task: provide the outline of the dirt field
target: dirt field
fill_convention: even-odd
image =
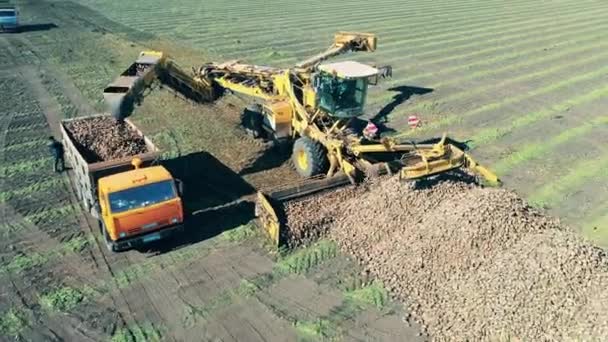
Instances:
[[[371,91],[369,115],[403,137],[430,137],[447,130],[456,139],[468,141],[476,158],[497,171],[507,184],[539,207],[543,207],[608,247],[607,139],[608,135],[605,26],[608,21],[608,6],[602,1],[491,1],[373,2],[281,1],[268,10],[266,1],[202,1],[19,0],[23,33],[0,36],[0,237],[0,340],[89,341],[220,340],[224,341],[329,340],[426,340],[418,325],[402,305],[390,300],[386,287],[374,281],[333,243],[326,240],[284,255],[270,251],[249,223],[249,204],[236,202],[220,211],[203,213],[184,236],[145,251],[108,254],[95,226],[81,210],[72,193],[67,176],[54,174],[44,138],[58,131],[58,120],[102,111],[102,89],[146,47],[166,51],[186,69],[210,60],[238,57],[263,64],[288,65],[325,48],[335,30],[370,31],[379,34],[379,52],[354,59],[394,65],[394,78]],[[163,151],[169,167],[191,178],[189,183],[210,198],[188,198],[189,211],[232,202],[256,189],[289,183],[295,176],[285,159],[258,141],[250,139],[238,126],[239,114],[248,101],[232,96],[208,106],[195,106],[175,98],[170,92],[155,90],[131,118]],[[407,129],[406,118],[417,113],[424,125],[414,132]]]

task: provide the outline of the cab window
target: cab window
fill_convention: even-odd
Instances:
[[[168,180],[149,184],[133,188],[111,193],[109,195],[110,209],[112,213],[118,213],[127,211],[132,209],[141,208],[160,203],[176,198],[177,195],[173,181]]]
[[[13,10],[0,10],[0,17],[15,17],[16,15],[15,11]]]
[[[367,79],[346,79],[340,78],[327,74],[321,74],[318,85],[319,107],[331,114],[341,117],[346,117],[357,116],[362,113],[367,89]]]

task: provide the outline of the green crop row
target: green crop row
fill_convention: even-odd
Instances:
[[[405,131],[396,136],[403,137],[434,130],[444,126],[462,122],[467,118],[499,109],[505,106],[521,102],[532,98],[539,95],[546,94],[559,89],[573,86],[579,83],[592,81],[601,77],[606,72],[607,68],[603,68],[589,72],[581,74],[552,83],[535,89],[517,96],[499,99],[497,101],[486,104],[464,113],[454,114],[449,114],[423,126],[413,131]],[[572,64],[567,66],[581,66],[597,59],[593,54],[591,58],[584,58]],[[544,74],[546,71],[552,73],[557,71],[561,71],[563,67],[559,64],[555,66],[529,75]],[[510,81],[499,83],[499,85],[509,84]],[[596,57],[599,59],[606,57],[607,54]],[[527,75],[523,75],[522,78],[527,78]]]
[[[454,40],[454,33],[470,32],[471,37],[478,33],[471,29],[470,23],[465,21],[471,16],[450,16],[448,20],[442,21],[440,25],[436,25],[430,28],[426,25],[421,25],[418,21],[412,22],[404,21],[403,15],[393,15],[379,14],[376,25],[371,25],[372,31],[379,33],[383,49],[393,48],[397,41],[407,40],[408,44],[412,43],[412,49],[419,47],[416,43],[421,42],[427,45],[433,44],[440,39],[444,39],[446,43]],[[281,44],[281,49],[289,49],[292,55],[299,56],[319,46],[318,40],[309,40],[295,39],[291,43]],[[256,46],[264,46],[263,42],[268,40],[269,35],[257,35],[255,30],[245,32],[253,38],[240,48],[247,51]],[[230,48],[234,48],[234,41],[243,35],[242,31],[211,46],[221,52],[225,52]],[[325,36],[328,30],[341,26],[339,22],[332,25],[322,25],[308,33],[314,38],[317,31],[319,36]],[[506,30],[510,26],[497,25],[497,18],[493,20],[483,17],[482,25],[489,30],[497,26],[496,31]],[[190,35],[198,35],[189,40],[193,43],[211,40],[208,36],[196,29]],[[526,23],[535,23],[530,20],[526,21],[520,16],[513,16],[522,26]],[[340,21],[351,22],[356,19],[357,15],[351,15]],[[555,20],[562,17],[563,13],[556,12],[551,18]],[[530,14],[525,9],[520,12],[525,19],[525,14]],[[422,20],[425,15],[417,15],[415,19]],[[590,9],[581,7],[578,12],[584,12]],[[536,22],[543,22],[543,19],[536,16]],[[455,22],[463,24],[454,29]],[[289,36],[281,40],[283,41],[295,37]],[[216,34],[215,30],[211,29],[209,33]],[[445,26],[450,26],[452,30],[446,30]],[[420,38],[411,39],[411,35]],[[373,18],[366,18],[366,23],[368,21]],[[464,9],[463,14],[469,14]],[[438,34],[443,31],[444,35]]]
[[[538,26],[538,22],[531,21],[531,25],[525,25],[519,26],[511,32],[505,32],[499,27],[488,26],[486,31],[480,34],[473,34],[461,39],[447,39],[443,41],[427,40],[427,43],[419,46],[410,46],[404,38],[400,37],[393,38],[382,35],[383,43],[377,53],[373,57],[385,64],[393,64],[402,61],[404,57],[414,58],[419,61],[415,67],[419,68],[432,64],[452,61],[471,55],[484,55],[491,52],[496,53],[503,50],[514,51],[507,47],[523,45],[535,39],[545,41],[552,37],[557,40],[566,33],[571,37],[571,32],[576,32],[582,28],[591,26],[589,21],[581,21],[581,13],[569,16],[572,20],[562,21],[554,20],[545,25]],[[290,51],[291,58],[273,60],[274,64],[285,62],[293,57],[299,57],[309,54],[310,48],[302,51]],[[400,70],[408,69],[407,65],[399,64],[394,69],[398,74]],[[606,22],[599,19],[591,21],[597,25]],[[404,46],[408,47],[408,52],[404,54]],[[286,49],[286,46],[281,46],[281,49]]]
[[[16,197],[27,197],[27,196],[35,193],[48,192],[61,186],[68,181],[64,178],[51,178],[40,182],[36,183],[20,188],[16,188],[8,191],[0,192],[0,203],[5,202],[12,199]]]
[[[561,9],[549,9],[546,18],[539,18],[537,13],[531,13],[528,8],[517,12],[512,12],[508,15],[497,17],[478,17],[472,18],[468,16],[455,17],[451,15],[447,20],[442,20],[440,25],[434,25],[430,27],[426,25],[421,25],[417,22],[404,22],[400,16],[393,19],[384,17],[375,24],[370,24],[370,31],[377,33],[381,43],[380,54],[386,49],[395,45],[403,46],[403,42],[407,42],[407,50],[411,51],[420,48],[419,42],[440,42],[451,43],[462,37],[472,38],[480,40],[489,30],[495,34],[502,32],[506,35],[519,30],[529,24],[540,24],[546,22],[553,22],[567,17]],[[297,56],[319,47],[319,42],[315,40],[304,40],[299,37],[289,36],[281,39],[281,49],[291,51],[290,55]],[[247,51],[250,55],[266,48],[269,45],[255,39],[251,41],[237,43],[240,50]],[[234,49],[235,47],[234,40],[227,40],[225,45],[220,42],[213,44],[212,48],[221,52],[224,51],[223,46]],[[202,37],[190,39],[191,43],[199,43],[209,38]],[[572,13],[592,10],[588,7],[582,7]],[[284,62],[290,59],[283,59],[275,62]],[[478,37],[477,33],[485,33]],[[530,29],[540,28],[536,26]]]
[[[497,88],[517,82],[532,79],[539,76],[550,75],[556,72],[583,62],[601,61],[605,54],[604,44],[595,42],[599,40],[599,36],[592,36],[587,40],[572,40],[562,43],[566,45],[556,54],[547,54],[540,57],[532,57],[523,59],[523,61],[497,67],[493,63],[506,60],[510,57],[515,57],[519,58],[527,55],[529,51],[519,51],[510,56],[506,54],[465,64],[459,64],[454,67],[442,69],[440,74],[461,70],[471,70],[475,67],[484,66],[495,66],[491,68],[479,70],[463,76],[445,77],[450,81],[443,81],[432,86],[442,86],[451,85],[510,70],[514,70],[517,74],[511,73],[501,81],[490,85],[486,84],[452,93],[440,100],[446,102],[463,99],[463,97],[476,95],[481,92],[486,92],[490,89]],[[393,94],[387,93],[374,97],[369,105],[386,101]],[[570,56],[583,54],[587,57],[574,61],[568,59],[568,63],[557,63]],[[427,105],[429,101],[423,101],[407,109],[411,112],[422,108]],[[531,67],[540,66],[550,64],[550,68],[541,68],[532,72],[527,71],[522,67]],[[410,75],[410,82],[418,77],[418,75]],[[541,51],[545,48],[537,48],[531,51]],[[581,45],[585,42],[590,42],[586,45]],[[574,48],[567,48],[570,44]]]
[[[159,342],[163,341],[162,336],[162,328],[150,322],[146,322],[139,324],[132,324],[127,327],[119,329],[114,333],[111,339],[111,342]]]
[[[50,169],[52,160],[53,159],[49,157],[25,161],[16,164],[6,165],[0,166],[0,174],[6,177],[12,177],[19,176],[27,174],[28,175],[33,174],[39,172],[41,168]]]
[[[522,148],[512,153],[507,157],[502,159],[492,166],[493,170],[497,173],[503,175],[509,172],[515,167],[533,159],[541,157],[549,152],[554,150],[559,146],[579,137],[586,135],[599,126],[608,124],[608,116],[601,116],[593,119],[578,126],[565,129],[559,135],[534,143],[528,143]]]
[[[226,38],[232,38],[238,32],[266,33],[275,32],[286,24],[296,26],[306,22],[309,17],[298,15],[284,15],[285,10],[277,9],[281,15],[273,15],[273,10],[268,10],[266,6],[256,6],[264,12],[256,15],[255,6],[242,11],[237,11],[232,15],[239,16],[239,30],[229,26],[231,35],[227,35]],[[395,20],[400,19],[400,23],[408,23],[407,18],[414,18],[420,20],[443,14],[452,17],[459,13],[468,13],[473,8],[480,10],[486,8],[490,11],[494,5],[486,5],[472,4],[465,7],[461,5],[444,4],[440,10],[430,10],[425,6],[426,10],[416,16],[406,13],[399,13],[400,16],[393,12],[386,13],[382,11],[369,11],[379,9],[371,4],[365,4],[361,3],[341,20],[350,19],[351,24],[359,20],[361,24],[375,20]],[[128,24],[130,19],[135,27],[157,31],[160,30],[158,20],[175,21],[177,16],[182,20],[184,14],[177,11],[172,15],[168,15],[166,11],[158,11],[163,6],[150,6],[145,15],[140,14],[141,9],[137,9],[137,16],[132,15],[129,8],[125,8],[121,13],[111,12],[115,18]],[[336,9],[343,6],[337,4],[332,7],[332,3],[327,3],[322,6],[307,6],[306,13],[315,17],[320,24],[310,28],[310,34],[317,34],[330,27],[330,21],[324,21],[329,18],[335,26],[340,18],[336,18],[334,14]],[[221,27],[227,23],[217,20],[205,20],[195,27],[202,31],[209,31],[215,33],[217,26]],[[260,27],[259,22],[260,17],[274,18],[273,25],[269,27]],[[400,2],[392,1],[385,1],[385,6],[396,5]],[[193,4],[183,4],[183,9],[197,6]],[[291,4],[289,8],[293,10],[297,8],[299,4]],[[106,9],[112,12],[117,6],[111,6]],[[415,4],[410,4],[414,9],[420,7]],[[213,35],[207,34],[206,37],[212,39]],[[223,8],[220,13],[227,14]]]
[[[27,326],[28,322],[26,314],[22,311],[15,308],[11,308],[0,315],[0,334],[9,337],[19,340],[19,336],[22,332]]]
[[[554,181],[547,183],[540,189],[536,191],[529,196],[529,202],[537,206],[546,207],[550,207],[563,200],[573,191],[579,188],[589,180],[595,178],[602,179],[606,179],[608,167],[608,155],[596,158],[579,162],[571,168],[567,174]]]
[[[41,306],[51,311],[60,312],[70,312],[83,302],[87,301],[91,298],[96,295],[96,291],[87,286],[80,289],[68,286],[62,286],[51,290],[40,296],[40,302]]]
[[[26,216],[25,220],[33,224],[36,224],[42,221],[47,221],[54,218],[61,217],[68,217],[73,215],[80,210],[71,204],[67,204],[59,207],[47,208],[41,211]]]
[[[543,67],[548,64],[552,64],[570,56],[576,56],[582,53],[588,52],[597,48],[599,53],[603,51],[601,47],[607,44],[601,39],[601,35],[589,35],[581,39],[574,34],[572,39],[561,43],[566,46],[557,52],[552,54],[545,54],[539,57],[528,58],[524,58],[517,62],[497,65],[491,63],[501,62],[507,60],[511,57],[522,57],[527,55],[530,51],[534,52],[543,51],[538,46],[534,46],[528,51],[518,50],[511,54],[498,55],[490,59],[476,60],[467,64],[459,64],[452,68],[454,70],[469,70],[478,65],[486,65],[491,67],[464,74],[460,77],[444,77],[445,81],[434,83],[429,86],[436,88],[461,84],[464,80],[473,80],[492,75],[496,75],[505,72],[509,72],[506,78],[508,80],[514,76],[512,71],[521,72],[525,74],[525,68],[539,66]],[[385,101],[393,95],[390,92],[382,95],[374,97],[370,103],[372,104]],[[413,84],[417,83],[418,75],[408,75],[407,80],[408,84]],[[405,81],[397,79],[393,81],[389,82],[388,86],[395,85]],[[443,71],[451,69],[450,68],[440,70],[439,74],[443,75]],[[589,32],[595,32],[592,28]],[[430,72],[429,76],[436,72]],[[585,32],[578,32],[584,35]],[[572,62],[571,58],[568,61]]]
[[[608,200],[604,199],[603,205],[602,203],[591,213],[586,216],[590,219],[582,225],[582,231],[585,236],[601,246],[608,249]]]
[[[0,153],[9,153],[19,151],[27,151],[31,149],[43,146],[46,144],[46,139],[42,138],[34,138],[30,140],[22,143],[21,143],[3,147],[0,149]]]
[[[498,128],[489,128],[483,129],[471,137],[472,142],[469,147],[473,147],[488,144],[514,131],[519,128],[529,125],[556,114],[567,110],[572,107],[597,100],[608,96],[608,86],[604,86],[604,87],[597,89],[586,94],[580,95],[564,101],[547,109],[524,114],[514,120],[509,124],[505,124]]]
[[[292,253],[280,259],[275,266],[275,271],[281,274],[286,273],[306,274],[311,268],[315,267],[323,262],[336,256],[337,254],[337,247],[332,241],[322,240],[309,247],[303,248]]]

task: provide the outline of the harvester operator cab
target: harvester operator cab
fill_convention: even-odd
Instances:
[[[352,61],[340,62],[320,65],[318,68],[319,72],[316,76],[315,83],[319,108],[325,111],[330,115],[337,118],[350,118],[359,116],[363,114],[366,97],[370,77],[378,76],[379,70],[364,64]]]

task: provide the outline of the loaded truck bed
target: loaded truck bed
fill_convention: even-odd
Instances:
[[[122,172],[131,170],[133,167],[131,161],[136,157],[142,160],[144,166],[150,165],[158,159],[160,155],[158,148],[129,120],[125,120],[123,123],[145,142],[146,152],[109,160],[99,160],[99,158],[95,157],[96,153],[75,138],[74,133],[69,129],[77,122],[83,122],[103,118],[111,120],[110,116],[103,114],[89,116],[62,120],[60,127],[65,153],[65,157],[72,169],[73,177],[73,183],[76,193],[86,210],[90,212],[97,218],[97,214],[94,210],[96,203],[96,185],[99,178]],[[105,139],[121,139],[118,137],[105,137]]]

